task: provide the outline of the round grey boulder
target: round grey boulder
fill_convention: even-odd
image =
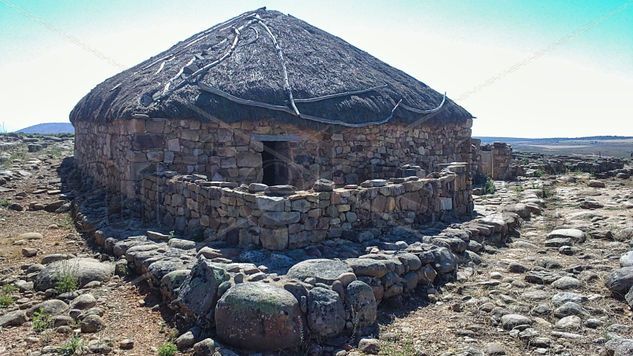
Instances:
[[[72,258],[72,259],[56,261],[49,264],[37,275],[34,285],[35,289],[39,291],[44,291],[51,288],[55,288],[56,284],[63,278],[72,277],[78,282],[79,287],[82,287],[88,283],[94,281],[106,282],[114,275],[114,266],[109,263],[104,263],[94,259],[88,258]]]
[[[633,265],[633,251],[629,251],[621,256],[619,261],[620,261],[621,268],[622,267],[632,267]]]
[[[343,302],[338,294],[332,290],[321,287],[315,287],[308,292],[307,305],[308,316],[307,314],[308,325],[312,333],[320,337],[330,337],[335,336],[342,332],[345,326],[345,311]]]
[[[375,322],[377,315],[377,304],[372,287],[361,281],[356,280],[350,283],[349,284],[346,289],[346,305],[352,317],[352,322],[359,327],[363,327],[371,325]]]
[[[339,260],[323,259],[311,259],[296,264],[290,268],[287,274],[288,277],[298,279],[302,281],[310,277],[315,278],[317,282],[328,284],[332,284],[341,274],[352,272],[352,269],[346,263]]]
[[[502,316],[501,321],[502,327],[507,330],[510,330],[518,326],[523,325],[530,325],[534,322],[529,318],[519,314],[507,314]]]
[[[82,310],[91,308],[95,306],[97,301],[96,301],[95,297],[91,294],[86,293],[79,296],[73,299],[70,303],[70,308],[73,309],[78,309]]]
[[[102,318],[98,315],[89,315],[84,318],[80,323],[81,333],[94,333],[104,329],[106,325]]]
[[[351,258],[346,260],[346,262],[352,269],[357,276],[366,276],[380,278],[387,274],[389,271],[386,265],[383,261],[369,258]]]
[[[226,292],[218,302],[215,311],[215,322],[218,339],[228,345],[254,351],[272,351],[286,349],[294,349],[299,347],[304,336],[303,319],[297,299],[289,292],[284,289],[260,282],[237,284]]]

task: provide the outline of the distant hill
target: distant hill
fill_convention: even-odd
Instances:
[[[515,143],[534,144],[548,144],[565,142],[576,141],[613,141],[628,140],[633,138],[633,136],[597,136],[575,137],[563,137],[541,138],[530,138],[508,137],[482,136],[475,136],[474,138],[481,139],[482,143],[504,142],[511,144]]]
[[[482,143],[504,142],[510,144],[515,151],[531,152],[551,154],[575,154],[605,156],[633,157],[633,136],[594,136],[570,138],[571,137],[543,138],[527,138],[505,137],[492,137],[482,136],[477,138],[481,139]]]
[[[16,131],[18,133],[33,134],[41,134],[48,135],[55,134],[74,133],[74,128],[71,123],[65,122],[67,123],[44,123],[38,124],[24,128],[20,130]]]

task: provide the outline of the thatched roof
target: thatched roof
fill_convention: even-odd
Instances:
[[[208,119],[209,115],[225,121],[250,120],[272,118],[300,124],[315,123],[330,123],[348,126],[362,126],[401,120],[409,123],[424,118],[439,122],[470,119],[472,115],[449,99],[407,74],[390,66],[339,38],[294,17],[264,8],[245,13],[197,34],[161,53],[101,83],[80,101],[69,115],[72,122],[81,121],[104,122],[135,117],[188,118]]]

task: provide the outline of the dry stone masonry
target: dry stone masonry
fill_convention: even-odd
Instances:
[[[378,305],[383,301],[412,297],[415,290],[435,293],[435,286],[455,279],[458,264],[479,260],[477,253],[488,244],[504,244],[511,235],[516,235],[521,219],[516,213],[504,212],[458,224],[446,225],[440,224],[423,231],[396,227],[386,233],[370,230],[358,241],[335,238],[314,243],[310,247],[283,251],[268,251],[250,247],[231,247],[226,240],[196,242],[174,238],[164,241],[158,233],[131,235],[130,228],[118,228],[106,223],[105,210],[97,207],[104,202],[93,197],[100,195],[96,192],[77,198],[75,214],[81,230],[107,253],[119,258],[137,273],[146,275],[153,286],[159,288],[169,306],[205,330],[215,329],[215,337],[223,344],[243,350],[258,351],[291,350],[306,346],[313,340],[323,340],[361,332],[375,323]]]
[[[471,187],[465,165],[455,164],[450,166],[435,178],[419,178],[415,176],[385,180],[380,179],[364,181],[360,186],[348,185],[342,188],[335,188],[332,182],[319,179],[310,191],[297,191],[291,186],[269,186],[253,183],[247,186],[238,187],[235,183],[207,181],[204,176],[196,175],[182,176],[167,171],[146,176],[143,180],[140,194],[146,221],[159,226],[175,227],[176,231],[190,234],[203,234],[205,238],[218,239],[235,239],[240,246],[260,246],[272,250],[302,247],[328,239],[342,237],[354,239],[363,229],[413,225],[436,221],[444,215],[463,216],[472,212]]]
[[[448,162],[470,162],[470,140],[472,120],[449,124],[428,123],[413,127],[392,124],[359,128],[335,128],[316,130],[278,123],[273,121],[243,122],[229,124],[218,122],[201,122],[197,120],[146,119],[117,120],[105,125],[88,122],[76,122],[76,162],[84,174],[112,190],[132,199],[138,196],[141,180],[145,173],[160,170],[171,170],[184,174],[204,174],[212,180],[242,183],[262,183],[267,162],[263,154],[269,151],[288,168],[286,184],[308,189],[318,178],[331,179],[338,185],[357,184],[369,179],[385,179],[397,177],[403,165],[410,164],[427,173],[438,171]],[[272,149],[265,148],[265,143],[283,142]]]

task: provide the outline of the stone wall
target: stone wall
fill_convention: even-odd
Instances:
[[[304,128],[272,121],[226,123],[219,121],[202,122],[194,120],[143,119],[117,120],[110,123],[75,122],[76,135],[75,150],[76,162],[85,175],[114,191],[121,192],[127,197],[137,197],[140,187],[140,179],[146,171],[172,170],[182,174],[203,174],[214,180],[242,183],[261,182],[263,141],[270,139],[287,140],[287,147],[278,158],[289,161],[289,183],[307,189],[317,178],[328,178],[339,184],[357,184],[367,179],[395,177],[402,164],[413,164],[428,172],[439,170],[442,164],[455,161],[470,162],[470,142],[472,119],[460,123],[442,124],[425,123],[414,127],[397,124],[389,124],[358,128],[327,126],[321,130]]]
[[[321,341],[331,337],[355,335],[364,327],[372,327],[376,319],[377,306],[388,299],[401,306],[410,298],[417,300],[435,295],[437,286],[456,279],[457,266],[480,262],[478,254],[488,245],[506,244],[509,236],[516,236],[521,219],[515,212],[496,213],[461,223],[421,232],[398,228],[391,231],[395,238],[385,242],[376,237],[360,242],[346,240],[326,241],[313,249],[319,251],[317,260],[303,248],[300,254],[272,252],[262,261],[260,250],[233,248],[218,240],[197,242],[176,238],[157,240],[155,234],[138,235],[129,231],[129,224],[102,224],[109,219],[105,207],[81,210],[87,201],[103,202],[97,190],[76,197],[74,203],[74,214],[78,229],[106,253],[113,255],[137,273],[146,277],[150,285],[159,288],[167,304],[182,316],[204,328],[215,326],[215,337],[225,345],[241,349],[248,347],[251,351],[279,351],[307,347],[314,340]],[[274,332],[282,341],[271,342],[271,337],[260,338]],[[280,259],[291,261],[279,271]],[[236,327],[245,332],[233,333]]]
[[[456,164],[448,167],[433,178],[419,178],[415,176],[404,178],[394,178],[389,181],[379,179],[366,181],[359,186],[352,185],[335,189],[331,182],[318,181],[310,191],[295,191],[287,186],[268,186],[261,184],[252,184],[239,187],[234,183],[209,181],[202,175],[175,175],[174,171],[151,174],[144,177],[141,185],[140,198],[143,204],[145,220],[149,223],[174,228],[178,232],[193,235],[199,234],[208,239],[230,240],[241,246],[259,246],[273,250],[303,247],[326,239],[343,237],[354,239],[356,234],[364,228],[387,228],[395,226],[409,226],[437,220],[446,212],[461,216],[472,213],[471,183],[466,165]]]
[[[490,177],[495,180],[510,180],[516,178],[516,170],[512,164],[512,147],[506,143],[496,142],[495,143],[482,145],[474,148],[479,153],[477,155],[479,171],[484,175]],[[480,144],[480,140],[479,142],[472,141],[474,145]]]

